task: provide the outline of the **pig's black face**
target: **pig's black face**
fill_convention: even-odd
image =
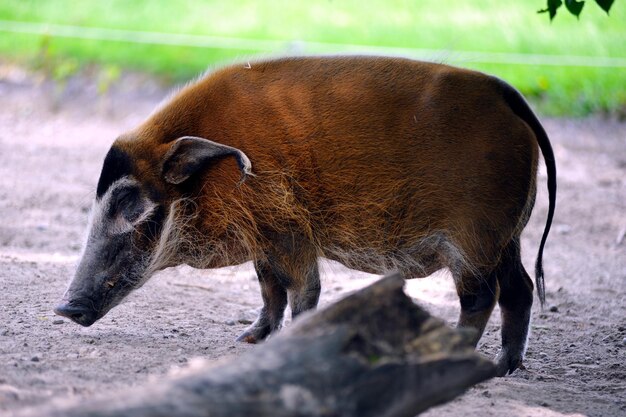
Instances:
[[[84,326],[89,326],[102,317],[133,290],[141,286],[154,271],[151,267],[152,256],[160,236],[160,232],[165,216],[162,206],[148,196],[144,186],[130,175],[124,175],[116,179],[106,175],[107,160],[98,187],[98,194],[92,209],[89,230],[82,256],[73,279],[60,304],[55,309],[55,313],[69,318],[75,322]],[[125,170],[120,168],[118,163],[117,171],[126,174]],[[104,180],[106,187],[101,187]]]
[[[115,143],[106,156],[97,188],[95,200],[91,215],[90,226],[82,257],[74,277],[60,304],[55,308],[55,312],[85,326],[89,326],[103,316],[133,290],[144,284],[155,271],[185,262],[194,265],[211,265],[210,240],[198,242],[206,237],[197,233],[193,223],[196,216],[196,202],[179,194],[167,197],[166,189],[180,185],[214,162],[215,158],[235,157],[241,173],[241,180],[252,174],[250,160],[241,150],[198,137],[186,136],[176,139],[160,160],[146,160],[146,152],[136,159]],[[143,166],[143,174],[138,173],[137,160]],[[149,171],[156,167],[160,167],[159,174]]]

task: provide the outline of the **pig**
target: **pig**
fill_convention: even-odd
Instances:
[[[394,57],[339,56],[331,57],[291,57],[236,65],[211,72],[181,89],[138,127],[116,139],[105,157],[89,222],[88,235],[75,275],[55,312],[85,326],[90,326],[134,290],[142,286],[155,272],[182,264],[202,269],[217,268],[253,261],[264,303],[257,319],[237,340],[257,343],[280,328],[287,303],[294,317],[317,306],[321,287],[317,258],[329,258],[353,269],[379,275],[397,269],[407,278],[425,277],[445,267],[451,272],[461,304],[458,326],[475,329],[473,341],[476,346],[497,300],[500,306],[502,347],[496,359],[499,376],[512,372],[522,364],[528,333],[534,286],[520,259],[520,234],[528,222],[535,200],[539,151],[546,163],[549,206],[535,266],[535,283],[542,306],[545,300],[542,255],[554,214],[556,193],[556,164],[550,142],[542,126],[520,93],[498,78],[470,70]]]

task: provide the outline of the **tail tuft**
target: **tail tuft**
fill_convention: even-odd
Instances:
[[[545,305],[545,289],[544,274],[542,264],[542,260],[541,256],[538,256],[535,267],[535,281],[540,302],[542,310]]]

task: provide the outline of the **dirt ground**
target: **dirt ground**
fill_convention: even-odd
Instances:
[[[191,358],[202,357],[212,360],[256,348],[233,341],[253,318],[261,305],[260,292],[250,265],[216,270],[195,270],[186,266],[163,271],[92,327],[83,328],[53,314],[52,309],[67,285],[78,255],[101,164],[110,143],[120,133],[140,122],[167,93],[156,82],[137,76],[127,76],[106,95],[99,94],[94,82],[83,79],[71,80],[64,89],[5,64],[0,66],[0,415],[10,416],[26,407],[42,404],[54,399],[83,397],[139,385],[186,365]],[[544,256],[547,291],[547,309],[535,308],[525,370],[478,385],[453,402],[429,411],[426,416],[622,416],[626,415],[626,171],[626,123],[592,117],[584,120],[546,119],[544,124],[553,142],[559,173],[557,214]],[[450,277],[443,271],[430,278],[408,282],[407,292],[434,314],[454,324],[459,304]],[[374,281],[377,277],[345,269],[339,265],[323,261],[323,305]],[[524,262],[530,270],[546,217],[547,193],[542,172],[537,206],[523,237]],[[499,315],[496,310],[478,350],[491,357],[499,346]]]

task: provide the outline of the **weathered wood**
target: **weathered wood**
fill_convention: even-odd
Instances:
[[[153,417],[197,417],[201,416],[222,417],[250,416],[293,417],[352,416],[359,417],[402,416],[411,417],[437,404],[450,400],[472,385],[496,375],[494,364],[473,351],[468,333],[449,328],[414,304],[403,292],[404,280],[398,275],[391,275],[364,289],[353,294],[322,310],[305,315],[274,338],[235,359],[201,367],[186,374],[157,384],[80,403],[53,406],[32,411],[30,416]]]

